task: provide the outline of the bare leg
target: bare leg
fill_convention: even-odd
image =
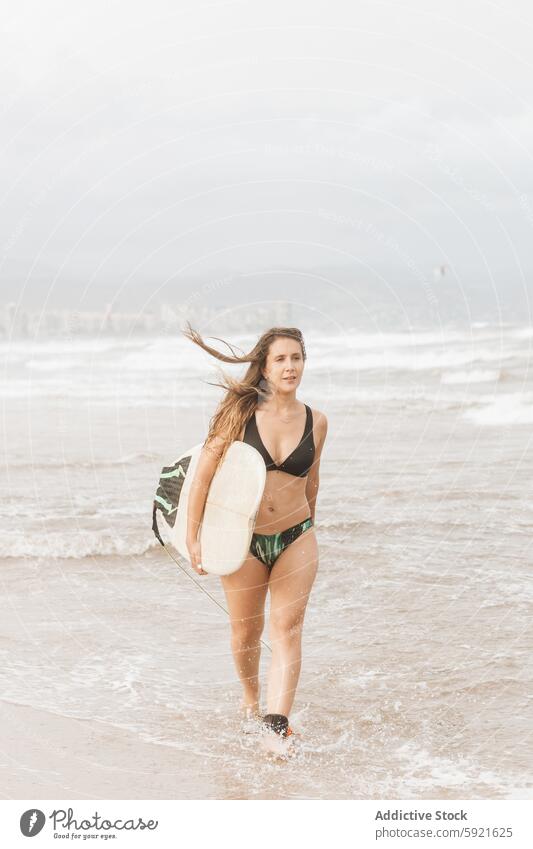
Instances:
[[[306,607],[318,567],[318,548],[314,529],[310,528],[284,550],[277,560],[271,572],[269,584],[271,595],[270,634],[273,656],[268,678],[267,705],[267,712],[282,714],[288,717],[293,703],[301,668],[301,638]]]
[[[249,712],[254,714],[259,712],[259,680],[260,640],[264,626],[264,609],[268,585],[268,568],[250,553],[241,568],[234,573],[221,577],[230,615],[231,629],[231,645],[235,666],[243,688],[243,698],[241,706],[244,716]]]

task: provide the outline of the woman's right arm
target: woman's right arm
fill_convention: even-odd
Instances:
[[[202,448],[190,489],[188,499],[186,544],[190,554],[193,567],[200,574],[206,574],[201,568],[201,554],[198,534],[210,485],[220,460],[225,440],[219,436],[211,438]]]

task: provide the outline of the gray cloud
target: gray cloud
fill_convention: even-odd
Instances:
[[[380,272],[416,286],[416,268],[430,277],[435,263],[446,262],[462,280],[487,280],[491,269],[506,274],[517,292],[532,268],[527,249],[531,239],[533,109],[529,87],[530,8],[515,2],[511,11],[481,4],[409,4],[295,3],[254,4],[225,2],[176,8],[172,3],[135,4],[23,3],[4,25],[3,78],[2,241],[1,265],[4,300],[18,291],[34,302],[76,303],[83,292],[86,302],[108,300],[120,289],[130,301],[177,297],[188,282],[217,274],[275,268],[349,267],[371,279]]]

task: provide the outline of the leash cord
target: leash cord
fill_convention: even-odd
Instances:
[[[224,606],[219,603],[201,584],[201,583],[194,578],[179,562],[172,554],[163,541],[159,540],[169,555],[173,560],[189,579],[193,581],[199,588],[203,592],[230,617],[229,613]],[[272,653],[271,647],[260,638],[260,643]]]

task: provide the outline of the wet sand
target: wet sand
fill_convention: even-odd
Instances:
[[[183,785],[183,771],[189,776],[189,798],[203,798],[209,783],[208,771],[202,764],[201,756],[196,757],[160,746],[143,742],[135,734],[98,721],[75,719],[0,700],[0,722],[2,727],[1,794],[3,799],[57,799],[63,797],[81,799],[85,798],[120,799],[138,798],[175,799],[174,779]]]

